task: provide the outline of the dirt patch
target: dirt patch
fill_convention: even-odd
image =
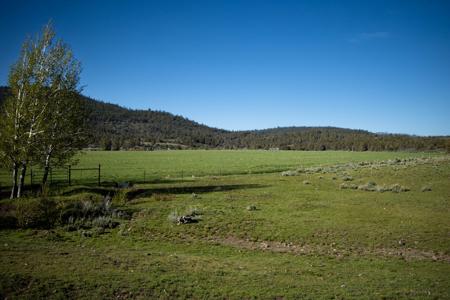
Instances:
[[[411,248],[376,248],[372,249],[368,248],[355,248],[343,249],[332,247],[334,245],[326,246],[286,243],[273,241],[254,241],[232,237],[228,237],[226,238],[217,238],[209,239],[208,241],[223,245],[249,250],[254,250],[267,251],[279,253],[289,253],[297,255],[321,255],[339,258],[350,256],[359,256],[363,255],[371,256],[394,257],[409,261],[418,260],[428,260],[445,262],[450,263],[450,256],[443,253],[438,253],[431,251],[427,251]]]

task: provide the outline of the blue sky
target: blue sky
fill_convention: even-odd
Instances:
[[[82,80],[85,95],[127,107],[168,111],[211,126],[233,130],[269,128],[279,126],[334,126],[374,131],[428,135],[450,135],[450,1],[444,1],[232,1],[105,1],[1,1],[2,12],[0,20],[0,84],[5,86],[10,65],[16,60],[23,40],[27,35],[37,33],[48,20],[52,19],[58,35],[70,45],[83,66]]]

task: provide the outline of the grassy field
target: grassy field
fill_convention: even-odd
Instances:
[[[150,184],[138,184],[132,188],[117,191],[106,187],[100,188],[77,186],[61,190],[52,198],[60,204],[80,200],[102,201],[103,195],[114,191],[113,206],[132,214],[131,219],[115,218],[121,224],[113,229],[99,230],[94,226],[69,230],[67,225],[46,229],[0,229],[0,298],[100,298],[111,299],[184,298],[343,299],[450,299],[450,157],[442,155],[427,159],[411,159],[380,163],[385,159],[430,156],[425,154],[385,153],[316,152],[200,151],[176,151],[147,153],[89,153],[82,158],[81,164],[89,165],[99,160],[120,176],[122,165],[130,165],[129,176],[144,166],[153,166],[159,176],[176,174],[180,167],[204,174],[218,174],[217,169],[223,168],[223,173],[236,175],[195,177]],[[279,172],[266,174],[244,174],[251,168],[269,171],[295,169],[300,166],[314,167],[282,177]],[[175,224],[168,216],[194,214],[198,215],[198,222],[190,224]],[[1,200],[0,212],[15,203],[8,200]],[[348,162],[373,161],[369,163],[350,164]],[[370,192],[366,186],[380,187]],[[386,190],[396,184],[399,189]],[[352,185],[360,189],[341,188]]]
[[[184,151],[154,151],[150,152],[116,151],[93,151],[80,154],[76,159],[80,162],[72,168],[97,168],[101,164],[102,181],[138,181],[172,178],[185,178],[194,176],[252,174],[278,172],[292,168],[334,164],[338,163],[383,160],[412,157],[428,157],[440,154],[397,152],[360,152],[338,151],[269,151],[247,150],[188,150]],[[72,180],[79,183],[97,181],[97,171],[73,171]],[[9,173],[0,170],[0,185],[10,185]],[[53,179],[67,181],[67,171],[56,170]],[[26,183],[31,182],[28,174]],[[35,182],[39,180],[39,176],[36,176]]]

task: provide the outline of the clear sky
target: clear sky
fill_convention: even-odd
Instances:
[[[211,126],[233,130],[266,128],[280,126],[334,126],[374,131],[428,135],[450,135],[450,1],[324,1],[268,1],[232,0],[188,1],[62,1],[8,1],[0,0],[0,85],[5,85],[10,65],[17,59],[21,44],[27,35],[37,33],[48,20],[52,19],[58,36],[70,45],[83,65],[82,81],[85,95],[127,107],[168,111]]]

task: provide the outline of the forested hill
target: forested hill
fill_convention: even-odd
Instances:
[[[304,150],[347,150],[364,151],[368,150],[379,151],[386,150],[390,151],[405,150],[450,150],[450,137],[421,137],[405,135],[377,134],[366,131],[329,127],[287,127],[248,131],[230,131],[208,127],[185,118],[165,112],[149,110],[133,110],[81,96],[85,102],[89,112],[90,143],[86,147],[97,148],[109,150],[130,149],[141,150],[202,148],[207,149],[217,148],[222,149],[281,149]],[[0,87],[0,103],[6,98],[9,92],[8,87]]]

